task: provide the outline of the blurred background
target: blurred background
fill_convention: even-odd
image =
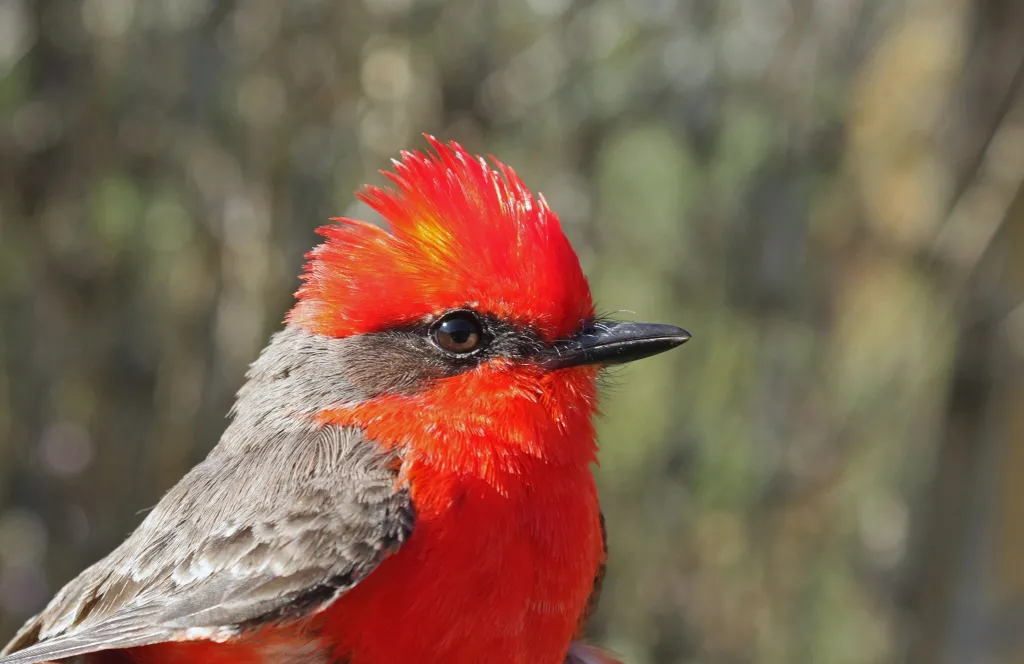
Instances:
[[[591,636],[637,664],[1024,663],[1024,67],[1024,4],[1018,0],[297,0],[80,0],[0,0],[0,642],[74,574],[116,546],[149,506],[216,442],[244,371],[287,311],[314,228],[333,215],[368,216],[352,195],[402,148],[425,148],[422,131],[500,156],[550,200],[581,256],[601,307],[688,327],[695,340],[677,352],[623,369],[604,398],[600,483],[611,535],[610,572]]]

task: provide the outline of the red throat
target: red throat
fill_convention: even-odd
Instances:
[[[312,251],[290,320],[315,333],[339,337],[410,324],[449,309],[466,306],[514,323],[528,324],[549,341],[570,333],[594,314],[590,290],[573,249],[543,197],[535,197],[510,168],[495,160],[493,168],[455,143],[443,144],[428,136],[436,155],[407,151],[386,175],[395,188],[366,187],[358,196],[383,216],[389,227],[387,231],[362,221],[335,219],[340,223],[318,229],[327,240]]]
[[[371,439],[402,451],[406,472],[428,477],[406,477],[414,486],[417,479],[431,479],[439,474],[479,478],[500,493],[506,493],[509,482],[516,483],[538,472],[563,473],[567,468],[586,469],[596,460],[595,434],[591,420],[596,408],[596,369],[590,366],[551,373],[535,366],[493,361],[473,371],[445,379],[426,390],[410,394],[384,396],[322,412],[319,417],[323,423],[360,426]]]
[[[603,553],[597,494],[590,468],[596,452],[591,417],[595,404],[594,368],[585,367],[549,373],[531,366],[491,364],[440,382],[418,394],[389,396],[321,414],[326,422],[360,425],[374,441],[402,449],[402,472],[416,509],[416,527],[403,548],[325,614],[325,633],[333,634],[340,652],[364,653],[366,662],[442,661],[452,664],[503,661],[525,664],[562,664],[570,641],[576,637]],[[395,623],[416,628],[395,630]]]

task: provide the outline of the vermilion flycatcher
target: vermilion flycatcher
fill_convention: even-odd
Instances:
[[[220,443],[166,495],[122,545],[69,583],[6,647],[2,664],[25,664],[84,656],[86,662],[250,664],[551,664],[612,662],[608,656],[577,641],[597,596],[605,559],[604,530],[591,466],[595,461],[596,379],[600,366],[643,358],[684,343],[689,333],[674,326],[597,321],[588,285],[574,252],[543,197],[534,198],[511,169],[430,139],[437,155],[406,153],[389,176],[394,189],[366,188],[359,196],[386,219],[391,230],[344,218],[320,231],[326,240],[311,252],[295,307],[250,370]]]

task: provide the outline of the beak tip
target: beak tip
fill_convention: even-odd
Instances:
[[[663,344],[661,348],[651,353],[652,355],[674,349],[684,344],[690,340],[692,336],[687,330],[673,326],[660,326],[665,330],[659,339]]]

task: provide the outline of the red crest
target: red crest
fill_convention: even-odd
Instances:
[[[493,168],[484,159],[470,155],[457,143],[444,144],[428,136],[435,153],[403,152],[393,171],[384,173],[394,188],[367,187],[357,196],[382,215],[389,230],[361,221],[341,218],[317,231],[327,239],[308,254],[309,260],[290,320],[315,333],[339,337],[413,324],[454,308],[467,307],[533,329],[550,341],[568,335],[593,314],[592,297],[577,257],[543,196],[534,197],[511,168],[493,159]]]

